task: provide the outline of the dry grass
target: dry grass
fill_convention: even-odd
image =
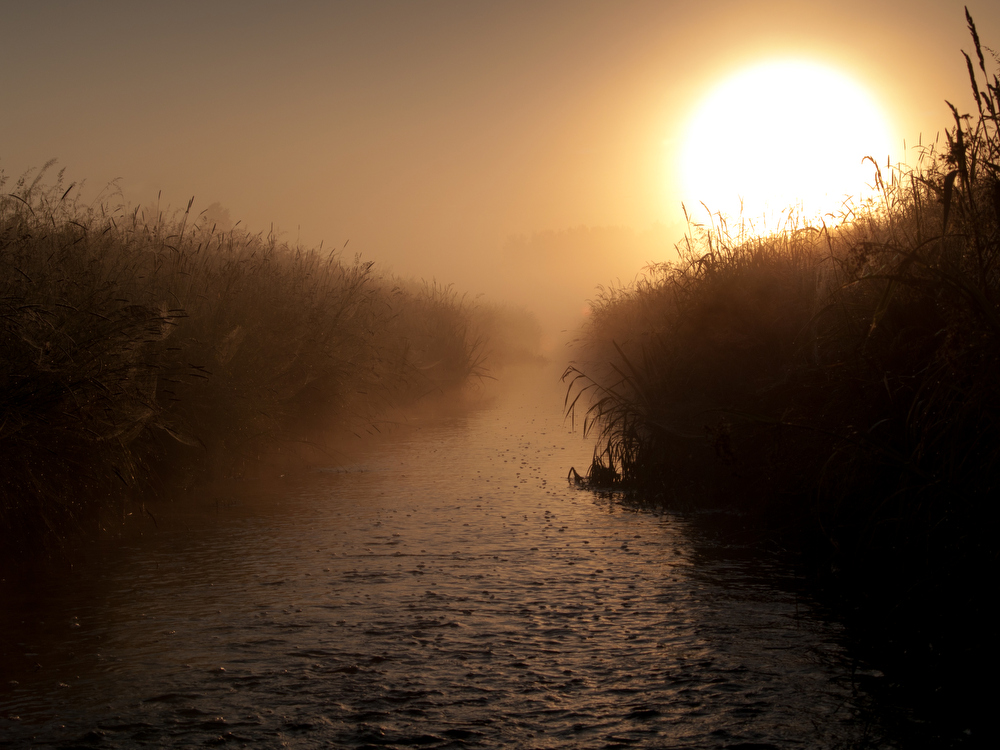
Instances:
[[[995,76],[978,95],[978,117],[956,117],[946,154],[925,149],[917,166],[875,175],[882,199],[853,207],[827,225],[808,226],[791,217],[781,231],[759,236],[743,225],[732,229],[720,219],[713,227],[694,227],[679,249],[680,262],[653,266],[632,286],[606,290],[595,302],[578,363],[568,368],[570,410],[586,402],[586,428],[599,430],[603,440],[594,468],[617,482],[672,473],[671,462],[686,464],[693,453],[706,450],[734,464],[736,433],[752,435],[743,450],[759,450],[759,433],[792,433],[827,442],[840,461],[845,450],[896,470],[919,485],[962,482],[974,466],[991,475],[995,457],[982,452],[994,430],[986,404],[993,404],[994,360],[1000,342],[998,217],[1000,213],[997,120],[998,95]],[[822,475],[802,488],[811,493]]]
[[[680,262],[651,267],[636,285],[606,291],[597,301],[577,361],[567,369],[567,409],[584,414],[586,428],[601,437],[588,478],[596,486],[640,488],[642,496],[680,507],[729,506],[759,520],[814,557],[819,569],[853,581],[893,628],[912,615],[905,628],[920,630],[923,653],[945,632],[957,649],[956,621],[970,644],[983,642],[982,581],[997,573],[996,499],[1000,485],[1000,82],[989,70],[970,17],[977,59],[966,58],[975,95],[972,116],[955,115],[944,152],[922,148],[917,165],[877,173],[881,199],[853,207],[826,225],[808,226],[792,217],[782,230],[761,237],[742,226],[694,227],[679,248]]]
[[[158,486],[166,477],[245,473],[274,447],[307,440],[320,441],[329,433],[363,429],[390,405],[430,392],[454,388],[483,373],[486,340],[476,329],[475,316],[488,306],[471,304],[446,287],[408,284],[378,272],[372,264],[280,243],[275,237],[234,230],[220,233],[186,211],[170,216],[79,203],[75,187],[43,170],[10,184],[0,175],[0,459],[0,521],[12,536],[37,537],[40,529],[54,534]]]

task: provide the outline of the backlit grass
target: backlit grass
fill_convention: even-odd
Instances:
[[[459,388],[511,354],[488,340],[504,329],[502,308],[468,300],[441,285],[404,283],[360,260],[347,261],[337,253],[293,247],[273,237],[239,230],[219,231],[188,211],[169,216],[118,207],[83,205],[75,188],[44,169],[14,182],[0,175],[0,522],[11,540],[58,534],[69,525],[106,517],[108,510],[171,483],[189,484],[201,477],[252,474],[263,458],[307,441],[319,445],[328,435],[363,430],[387,408],[432,393]]]
[[[976,53],[966,58],[975,96],[969,117],[957,109],[943,149],[923,148],[917,165],[875,171],[881,199],[852,207],[823,225],[805,225],[789,214],[785,226],[764,234],[745,224],[694,227],[678,248],[680,261],[651,266],[640,282],[604,292],[596,301],[575,362],[567,369],[568,405],[600,439],[588,477],[594,486],[636,488],[643,499],[686,508],[725,507],[743,512],[810,556],[820,574],[847,581],[890,631],[898,626],[910,634],[911,657],[935,662],[948,639],[947,669],[958,669],[986,639],[983,583],[997,573],[996,512],[1000,472],[1000,89],[969,18]]]

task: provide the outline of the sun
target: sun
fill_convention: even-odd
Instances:
[[[689,123],[679,164],[682,196],[689,209],[703,203],[713,212],[750,218],[776,215],[792,206],[809,217],[825,213],[839,214],[846,197],[868,197],[874,178],[874,166],[863,158],[869,155],[884,165],[891,149],[888,120],[864,87],[826,66],[799,60],[771,61],[745,69],[722,83],[703,99]]]

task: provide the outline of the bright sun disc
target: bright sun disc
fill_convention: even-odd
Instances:
[[[680,164],[683,198],[689,208],[704,203],[712,211],[734,216],[741,214],[751,219],[795,206],[807,216],[828,212],[838,214],[846,196],[866,197],[874,180],[874,166],[863,158],[870,155],[883,165],[891,148],[885,116],[863,88],[848,78],[820,65],[799,61],[776,61],[749,68],[724,82],[703,100],[689,125]]]

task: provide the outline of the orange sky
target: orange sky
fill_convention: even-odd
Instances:
[[[572,324],[595,285],[632,277],[645,261],[666,259],[679,235],[679,194],[670,182],[687,119],[706,91],[728,75],[769,55],[801,56],[830,66],[864,84],[890,117],[900,144],[930,137],[949,124],[946,97],[967,110],[972,106],[961,48],[971,49],[960,2],[947,0],[800,2],[378,2],[55,2],[3,3],[3,43],[0,47],[0,165],[10,177],[57,157],[70,180],[86,179],[92,194],[115,178],[132,203],[148,203],[162,189],[164,200],[178,207],[194,194],[196,208],[218,201],[252,228],[265,229],[273,222],[290,240],[348,247],[397,271],[564,312],[558,324]],[[1000,3],[970,2],[984,44],[1000,48]]]

